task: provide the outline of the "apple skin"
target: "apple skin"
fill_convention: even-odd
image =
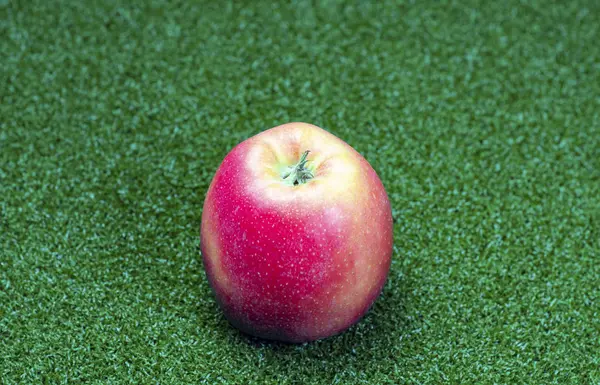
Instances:
[[[231,324],[248,334],[267,339],[299,343],[325,338],[342,332],[361,319],[379,295],[385,283],[390,267],[393,243],[393,228],[390,202],[384,188],[375,171],[359,153],[339,138],[316,126],[304,123],[289,123],[265,131],[240,143],[226,156],[212,180],[204,203],[201,228],[201,248],[205,270],[218,303]],[[295,165],[305,150],[309,150],[308,165],[315,177],[303,184],[291,185],[282,182],[287,167]]]

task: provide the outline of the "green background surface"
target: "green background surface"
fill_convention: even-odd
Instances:
[[[274,4],[268,2],[122,1],[1,1],[0,6],[0,383],[24,383],[395,384],[477,383],[600,384],[600,2],[592,1],[299,2]],[[392,269],[385,290],[365,320],[342,335],[307,345],[278,344],[247,338],[228,325],[214,302],[201,265],[198,234],[203,200],[209,181],[223,157],[235,144],[260,131],[288,121],[307,121],[328,129],[360,151],[376,169],[385,184],[393,206],[395,243]]]

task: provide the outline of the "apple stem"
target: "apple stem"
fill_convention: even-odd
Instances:
[[[308,161],[307,157],[310,151],[306,150],[302,155],[299,162],[295,165],[287,168],[289,169],[281,176],[286,184],[293,186],[306,183],[310,179],[314,178],[314,174],[311,170],[305,167]]]

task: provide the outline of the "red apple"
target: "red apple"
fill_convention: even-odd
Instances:
[[[210,185],[204,204],[201,229],[201,248],[207,276],[227,319],[236,327],[249,334],[263,338],[291,342],[305,342],[323,338],[339,333],[357,322],[368,310],[383,288],[390,266],[393,242],[391,207],[383,186],[375,171],[359,153],[339,138],[316,126],[303,123],[290,123],[267,130],[239,144],[225,157]]]

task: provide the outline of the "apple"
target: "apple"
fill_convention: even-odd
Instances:
[[[209,187],[203,208],[201,228],[201,250],[208,279],[219,304],[230,323],[244,332],[261,338],[297,343],[320,339],[340,333],[361,319],[381,292],[389,272],[393,243],[393,228],[390,202],[382,183],[369,163],[352,147],[332,134],[314,125],[303,123],[289,123],[269,129],[240,143],[229,152],[218,169]]]

